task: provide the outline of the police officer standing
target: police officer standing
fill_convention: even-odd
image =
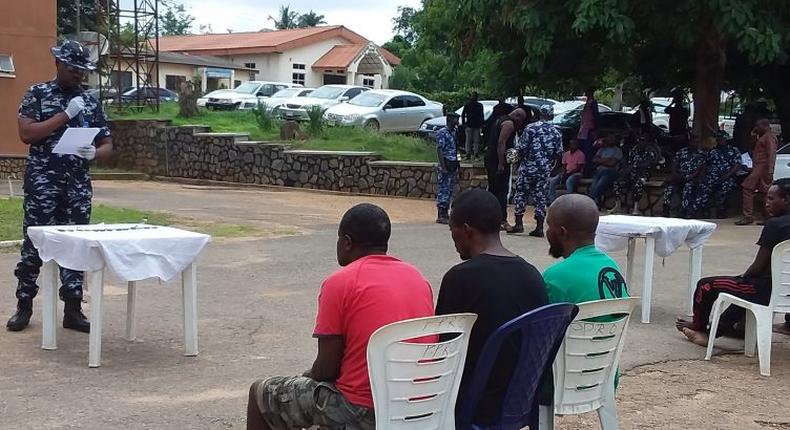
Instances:
[[[88,224],[90,219],[92,192],[88,163],[95,158],[106,159],[112,154],[112,144],[104,113],[100,103],[86,93],[81,85],[88,72],[96,69],[86,48],[74,41],[67,41],[51,50],[56,62],[57,76],[53,81],[37,84],[30,88],[23,98],[18,115],[18,127],[21,140],[30,147],[24,182],[24,240],[21,251],[21,260],[14,271],[18,281],[16,296],[18,300],[17,311],[6,324],[9,331],[20,331],[27,327],[32,313],[32,302],[38,291],[36,283],[42,261],[27,235],[27,228],[31,226],[77,224]],[[81,310],[83,273],[62,268],[60,272],[61,283],[60,296],[65,303],[63,327],[87,333],[91,327]],[[78,155],[53,154],[53,149],[67,128],[84,126],[101,129],[93,142],[87,142],[77,151]]]
[[[437,164],[437,206],[438,210],[437,223],[442,224],[449,224],[449,208],[453,192],[458,181],[460,163],[458,160],[458,153],[456,133],[459,120],[459,114],[452,112],[446,115],[446,126],[439,131],[436,138],[438,163]]]

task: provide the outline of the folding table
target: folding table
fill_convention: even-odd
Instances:
[[[714,223],[702,221],[671,218],[611,215],[600,217],[595,243],[599,249],[609,252],[627,249],[626,285],[631,288],[636,239],[645,239],[645,260],[643,279],[642,306],[641,319],[642,323],[650,323],[650,317],[655,253],[664,258],[668,256],[684,244],[690,248],[689,265],[689,274],[688,311],[690,315],[693,309],[693,296],[702,271],[702,249],[717,227]]]
[[[104,271],[107,266],[123,281],[128,284],[126,334],[128,341],[136,338],[135,316],[136,312],[137,281],[152,278],[168,281],[180,273],[182,277],[182,290],[185,356],[196,356],[198,352],[196,258],[210,241],[210,236],[174,228],[141,224],[96,225],[28,227],[28,235],[44,263],[41,274],[43,299],[43,326],[42,349],[57,350],[56,325],[59,277],[58,267],[85,272],[91,298],[90,311],[91,331],[89,337],[89,367],[99,367],[101,363],[101,346],[104,285]]]

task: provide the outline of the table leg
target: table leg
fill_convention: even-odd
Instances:
[[[91,303],[90,304],[91,326],[89,338],[89,367],[93,368],[101,366],[102,315],[103,293],[104,286],[103,283],[103,270],[89,272],[89,279]]]
[[[137,293],[136,282],[131,281],[128,282],[127,303],[126,337],[127,340],[132,341],[136,340],[136,307]]]
[[[41,271],[43,299],[42,310],[42,349],[49,350],[53,350],[57,349],[56,321],[57,317],[58,291],[58,265],[53,261],[49,261],[44,263]]]
[[[688,312],[688,316],[693,316],[694,295],[695,293],[697,284],[701,278],[702,268],[702,263],[703,247],[701,247],[690,249],[689,266],[689,289]]]
[[[629,237],[628,242],[627,254],[626,273],[626,285],[629,289],[632,285],[633,275],[634,257],[635,253],[636,237]]]
[[[655,238],[651,236],[646,236],[645,253],[644,276],[642,299],[642,310],[641,323],[649,323],[650,319],[652,292],[653,274],[654,270],[655,248]]]
[[[184,355],[189,356],[198,356],[198,338],[197,315],[197,291],[196,264],[192,263],[182,273],[182,285],[183,307],[184,329],[184,343],[185,351]]]

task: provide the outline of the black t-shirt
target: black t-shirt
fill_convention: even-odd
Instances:
[[[532,310],[548,304],[546,288],[540,271],[520,257],[507,257],[482,254],[450,269],[444,277],[441,285],[436,308],[436,315],[469,312],[477,314],[478,318],[472,331],[457,405],[462,405],[465,393],[485,343],[492,333],[505,323]],[[490,424],[497,416],[515,365],[520,345],[516,341],[503,344],[476,415],[476,423]]]
[[[482,128],[484,121],[484,109],[482,104],[478,102],[473,102],[471,101],[465,105],[463,112],[464,121],[464,125],[468,128]]]
[[[756,243],[761,247],[767,248],[772,251],[774,247],[780,243],[790,239],[790,214],[778,217],[770,218],[766,220],[760,237]],[[769,265],[761,276],[763,278],[771,278],[771,269]]]
[[[498,144],[501,132],[502,126],[505,122],[513,121],[509,116],[505,116],[496,121],[493,128],[489,134],[488,137],[485,161],[489,164],[498,164]],[[516,134],[516,130],[514,129],[513,132],[506,143],[506,148],[512,148],[514,145],[514,141]],[[516,123],[513,123],[514,128]]]

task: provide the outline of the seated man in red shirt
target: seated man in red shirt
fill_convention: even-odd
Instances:
[[[430,285],[416,268],[387,254],[391,225],[387,213],[378,207],[370,204],[360,204],[350,209],[343,217],[338,230],[337,259],[342,268],[327,278],[322,285],[318,300],[318,311],[313,336],[318,339],[318,353],[311,369],[302,376],[274,377],[256,382],[251,386],[248,404],[247,430],[284,430],[308,428],[318,426],[323,429],[374,430],[375,422],[366,354],[369,338],[379,328],[393,322],[433,315],[433,299]]]

